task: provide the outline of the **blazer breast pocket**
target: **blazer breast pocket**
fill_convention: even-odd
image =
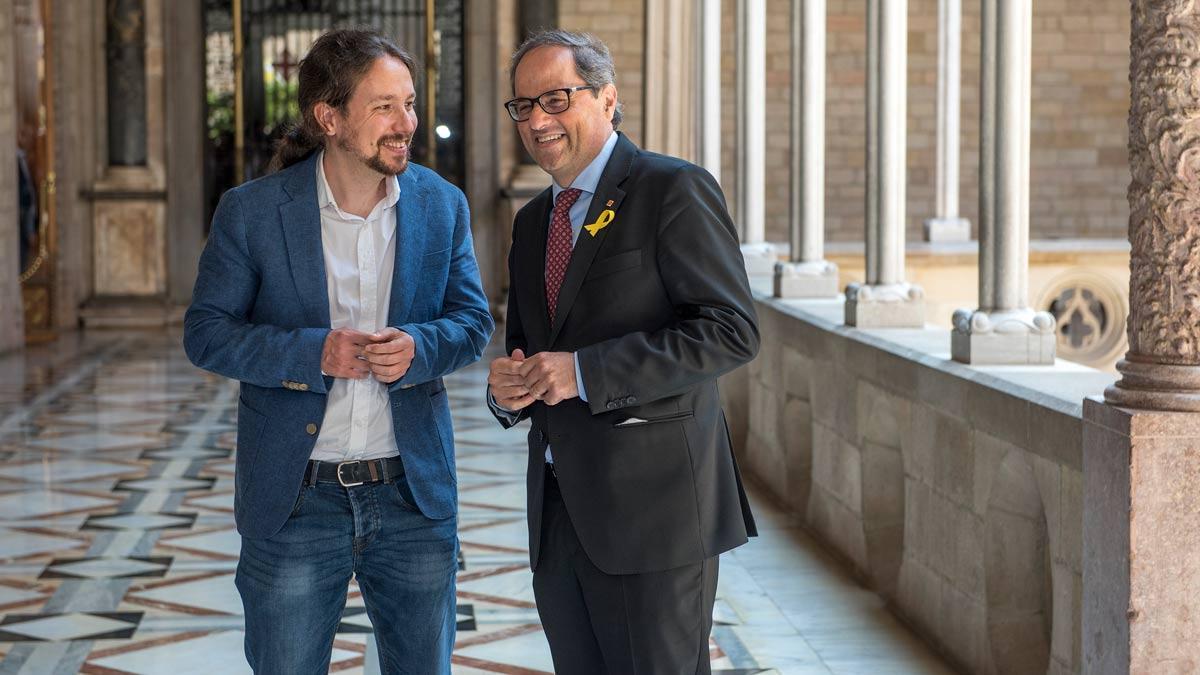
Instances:
[[[600,260],[594,261],[589,268],[585,281],[591,281],[597,278],[607,276],[618,272],[635,268],[641,266],[642,254],[641,249],[637,249],[616,254]]]

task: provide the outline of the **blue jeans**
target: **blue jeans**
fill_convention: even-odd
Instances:
[[[448,674],[456,626],[457,519],[429,520],[418,511],[404,477],[395,481],[346,488],[327,482],[301,487],[295,508],[281,531],[269,539],[242,538],[236,580],[246,619],[245,652],[254,673],[297,675],[328,672],[334,638],[345,606],[349,580],[355,575],[376,636],[383,673]]]

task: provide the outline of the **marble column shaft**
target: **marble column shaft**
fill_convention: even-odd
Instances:
[[[907,9],[907,0],[881,0],[878,9],[878,102],[879,109],[877,166],[879,215],[875,269],[868,271],[868,284],[894,284],[904,281],[906,206],[906,183]]]
[[[1032,0],[983,0],[981,122],[982,133],[981,174],[988,180],[987,189],[981,189],[980,280],[979,309],[955,311],[951,353],[954,359],[970,363],[1053,364],[1055,348],[1054,320],[1051,315],[1028,308],[1029,207],[1029,166],[1031,111],[1031,78]]]
[[[924,230],[926,240],[934,242],[951,241],[966,241],[970,239],[970,223],[959,215],[960,108],[961,76],[961,0],[938,0],[938,72],[936,113],[937,117],[935,217],[926,221]]]
[[[791,188],[790,217],[790,261],[775,265],[774,294],[778,297],[835,297],[838,292],[837,266],[824,259],[824,232],[826,60],[826,0],[792,0],[792,15]]]
[[[721,51],[721,0],[702,0],[700,19],[701,23],[701,38],[699,51],[701,74],[700,78],[701,98],[700,114],[701,138],[701,163],[717,180],[721,181],[721,75],[720,71]]]
[[[826,46],[825,28],[826,0],[793,0],[793,61],[792,140],[791,261],[796,262],[814,262],[824,258],[825,109],[826,95],[825,52]]]
[[[766,22],[766,0],[738,0],[738,124],[737,219],[742,235],[742,252],[748,274],[752,276],[769,275],[773,273],[776,260],[774,249],[765,239],[765,152]]]
[[[850,284],[846,292],[845,320],[847,325],[862,327],[919,327],[924,325],[923,290],[905,281],[906,193],[907,0],[867,0],[868,61],[867,108],[866,284]]]
[[[757,244],[765,241],[765,210],[764,206],[765,172],[765,0],[738,0],[738,117],[738,219],[745,244]]]

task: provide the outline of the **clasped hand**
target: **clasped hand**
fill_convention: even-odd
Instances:
[[[492,361],[488,381],[496,402],[505,409],[515,411],[525,408],[538,399],[551,406],[579,395],[573,354],[568,352],[542,352],[526,358],[522,350],[516,348],[510,357],[501,357]]]
[[[415,355],[415,342],[410,335],[395,328],[390,327],[374,333],[368,333],[347,328],[338,328],[331,331],[326,338],[321,356],[321,368],[324,373],[337,378],[362,379],[372,376],[381,383],[389,384],[399,379],[407,372]]]

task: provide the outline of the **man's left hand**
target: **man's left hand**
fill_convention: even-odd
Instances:
[[[363,354],[376,380],[386,384],[391,384],[406,374],[415,355],[415,342],[410,335],[396,328],[389,327],[372,335],[373,343],[366,346]]]
[[[520,372],[526,387],[535,398],[551,406],[578,396],[578,386],[576,378],[574,355],[568,352],[541,352],[526,359],[521,365]]]

